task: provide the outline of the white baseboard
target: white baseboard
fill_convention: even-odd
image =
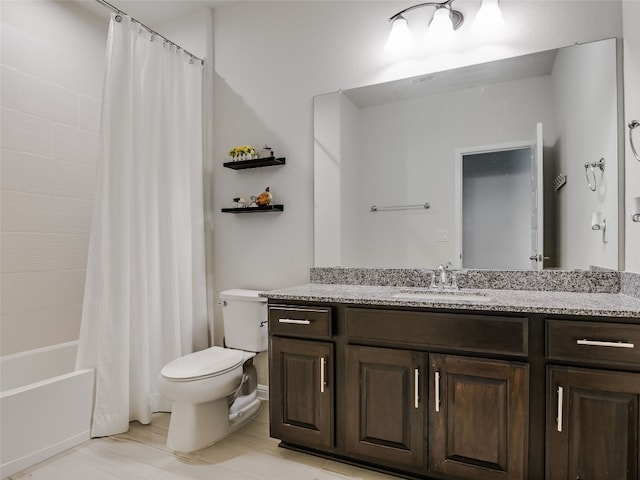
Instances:
[[[269,386],[267,385],[260,385],[260,383],[257,387],[257,394],[259,399],[263,401],[268,401],[269,399]]]

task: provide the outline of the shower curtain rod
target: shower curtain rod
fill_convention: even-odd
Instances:
[[[204,66],[204,60],[191,53],[179,45],[165,37],[149,27],[137,20],[132,17],[130,18],[137,23],[143,28],[153,35],[159,36],[167,42],[181,50],[182,50],[193,60],[197,60]],[[119,9],[105,0],[94,0],[98,3],[112,10],[117,14],[121,14],[127,16],[126,12]]]

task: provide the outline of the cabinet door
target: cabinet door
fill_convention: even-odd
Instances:
[[[638,480],[639,450],[638,436],[639,420],[640,374],[560,367],[549,367],[548,372],[546,470],[546,478],[550,480],[591,480]]]
[[[432,471],[459,478],[485,480],[497,479],[512,480],[525,478],[528,440],[528,366],[520,363],[445,355],[431,355],[430,403],[429,407],[430,425],[430,463]]]
[[[276,337],[271,337],[269,353],[270,387],[270,426],[271,436],[292,443],[315,447],[333,447],[334,419],[333,343],[310,341]]]
[[[424,436],[424,391],[425,355],[403,350],[354,346],[346,346],[346,404],[347,418],[345,444],[346,454],[393,466],[423,466],[426,446]]]

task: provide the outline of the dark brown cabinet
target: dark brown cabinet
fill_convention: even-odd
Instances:
[[[333,446],[334,428],[334,388],[333,384],[334,352],[333,343],[286,338],[272,337],[270,341],[269,365],[270,371],[270,422],[271,436],[293,443],[328,449]]]
[[[502,479],[526,479],[528,408],[528,366],[522,363],[447,355],[431,354],[430,362],[433,379],[430,390],[430,470],[459,478],[483,480]]]
[[[638,480],[639,452],[639,426],[640,374],[579,368],[551,366],[548,371],[547,440],[546,479],[551,480]]]
[[[405,350],[359,346],[346,346],[346,409],[348,413],[346,421],[345,438],[345,448],[347,455],[397,467],[402,466],[421,467],[424,463],[426,445],[424,441],[426,390],[424,386],[426,379],[426,355]]]
[[[640,387],[640,327],[638,323],[619,323],[600,321],[571,321],[548,318],[546,322],[547,340],[547,358],[552,362],[566,365],[548,364],[547,369],[546,444],[546,480],[637,480],[639,475]]]
[[[281,304],[269,300],[270,373],[270,416],[272,437],[281,439],[283,446],[358,464],[409,478],[455,480],[636,480],[640,477],[640,319],[558,316],[554,318],[517,312],[487,312],[296,301]]]

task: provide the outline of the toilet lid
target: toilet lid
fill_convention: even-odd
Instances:
[[[237,350],[218,347],[212,347],[207,349],[192,353],[176,359],[164,366],[160,372],[163,377],[173,380],[185,380],[203,377],[209,377],[222,374],[234,369],[241,365],[244,360],[244,352]]]

